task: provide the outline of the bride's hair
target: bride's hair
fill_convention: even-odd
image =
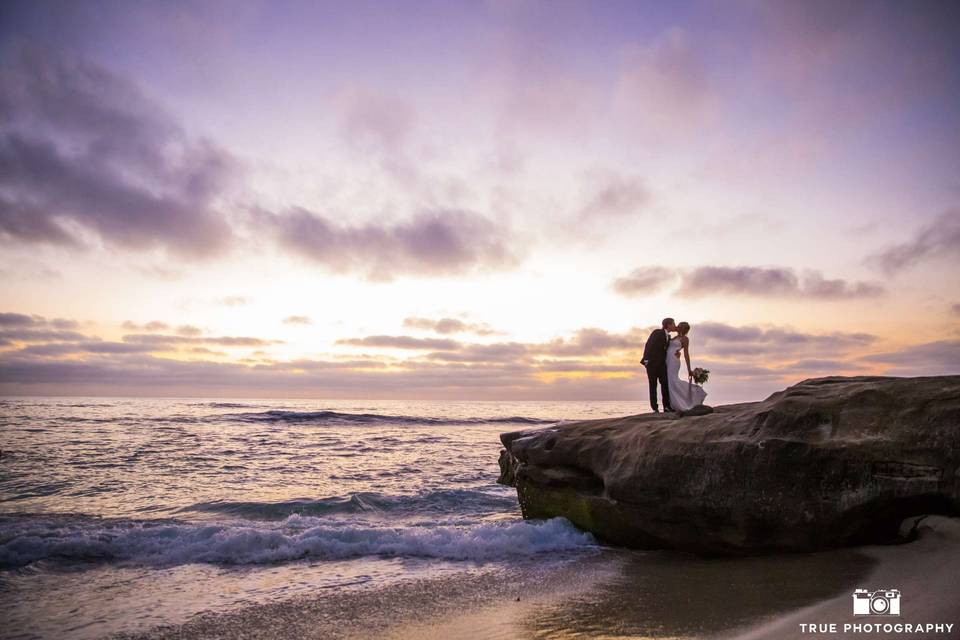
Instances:
[[[680,335],[687,335],[691,328],[689,323],[683,321],[679,323],[678,322],[677,327]]]

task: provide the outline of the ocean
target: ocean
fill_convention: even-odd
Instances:
[[[496,484],[500,432],[545,426],[563,421],[635,414],[647,410],[643,402],[464,402],[321,400],[237,400],[178,398],[23,398],[0,399],[0,634],[3,638],[84,640],[119,633],[141,633],[158,626],[180,625],[199,615],[326,594],[355,593],[418,580],[470,579],[523,565],[527,574],[560,571],[604,550],[594,539],[561,519],[537,522],[522,520],[514,489]]]

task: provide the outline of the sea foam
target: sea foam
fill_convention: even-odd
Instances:
[[[548,552],[590,547],[596,544],[592,536],[577,529],[565,519],[488,523],[469,526],[425,526],[379,527],[363,523],[330,525],[317,518],[294,515],[279,523],[193,524],[170,521],[109,521],[85,518],[32,518],[18,522],[6,521],[0,529],[0,567],[16,568],[41,560],[57,560],[71,562],[118,562],[137,565],[168,566],[194,563],[247,564],[277,563],[307,559],[325,560],[369,556],[402,556],[484,561]]]

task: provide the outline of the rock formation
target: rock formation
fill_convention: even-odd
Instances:
[[[501,434],[500,482],[515,486],[525,518],[565,517],[605,541],[638,548],[672,548],[710,554],[726,554],[813,550],[844,545],[895,540],[904,517],[930,513],[960,515],[960,376],[916,378],[832,377],[803,381],[760,402],[720,406],[707,415],[676,417],[652,414],[568,423],[543,429]]]

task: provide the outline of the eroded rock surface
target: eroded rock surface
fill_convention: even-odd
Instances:
[[[810,550],[895,539],[902,519],[924,513],[960,515],[960,376],[918,378],[834,377],[809,380],[777,393],[761,402],[721,406],[707,415],[678,417],[651,414],[569,423],[543,429],[502,434],[501,483],[515,486],[525,518],[563,516],[606,541],[638,548],[670,548],[720,554]]]

